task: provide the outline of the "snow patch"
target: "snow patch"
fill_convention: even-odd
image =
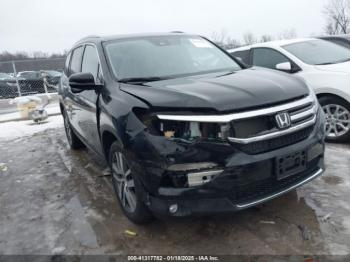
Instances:
[[[55,116],[51,116],[45,121],[39,124],[34,123],[32,120],[24,121],[14,121],[10,122],[0,123],[0,139],[7,140],[26,136],[30,136],[36,133],[44,131],[48,129],[60,128],[63,127],[63,119],[61,115],[57,115]]]

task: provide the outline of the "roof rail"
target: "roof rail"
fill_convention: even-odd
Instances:
[[[76,43],[78,43],[85,40],[92,38],[100,38],[100,36],[96,35],[91,35],[84,37],[77,41]]]

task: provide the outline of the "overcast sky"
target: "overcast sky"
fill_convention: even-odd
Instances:
[[[232,37],[240,39],[245,32],[249,31],[259,36],[263,34],[271,34],[275,35],[286,29],[294,28],[300,37],[308,36],[312,34],[320,34],[323,30],[325,22],[322,12],[325,0],[211,0],[76,0],[0,0],[0,52],[5,50],[12,51],[21,50],[31,52],[37,50],[48,52],[59,52],[70,47],[78,39],[87,35],[96,34],[101,35],[146,32],[165,32],[177,30],[204,35],[210,37],[213,31],[220,31],[224,30]]]

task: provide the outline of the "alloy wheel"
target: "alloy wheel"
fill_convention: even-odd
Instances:
[[[135,182],[132,176],[131,171],[126,162],[124,156],[121,152],[117,152],[113,155],[112,164],[112,170],[114,181],[115,179],[117,193],[121,204],[128,212],[134,212],[136,208],[137,199],[135,189]]]
[[[328,137],[335,138],[339,137],[349,132],[350,128],[350,112],[344,107],[340,105],[334,104],[327,104],[322,107],[325,114],[326,120],[326,133]]]

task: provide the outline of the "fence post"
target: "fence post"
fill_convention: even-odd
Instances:
[[[47,76],[43,76],[43,84],[46,95],[48,93],[47,82],[48,84],[47,80]]]
[[[16,62],[12,61],[12,64],[15,78],[18,91],[19,96],[21,96],[21,92],[20,87],[18,80],[16,68],[15,63]]]

